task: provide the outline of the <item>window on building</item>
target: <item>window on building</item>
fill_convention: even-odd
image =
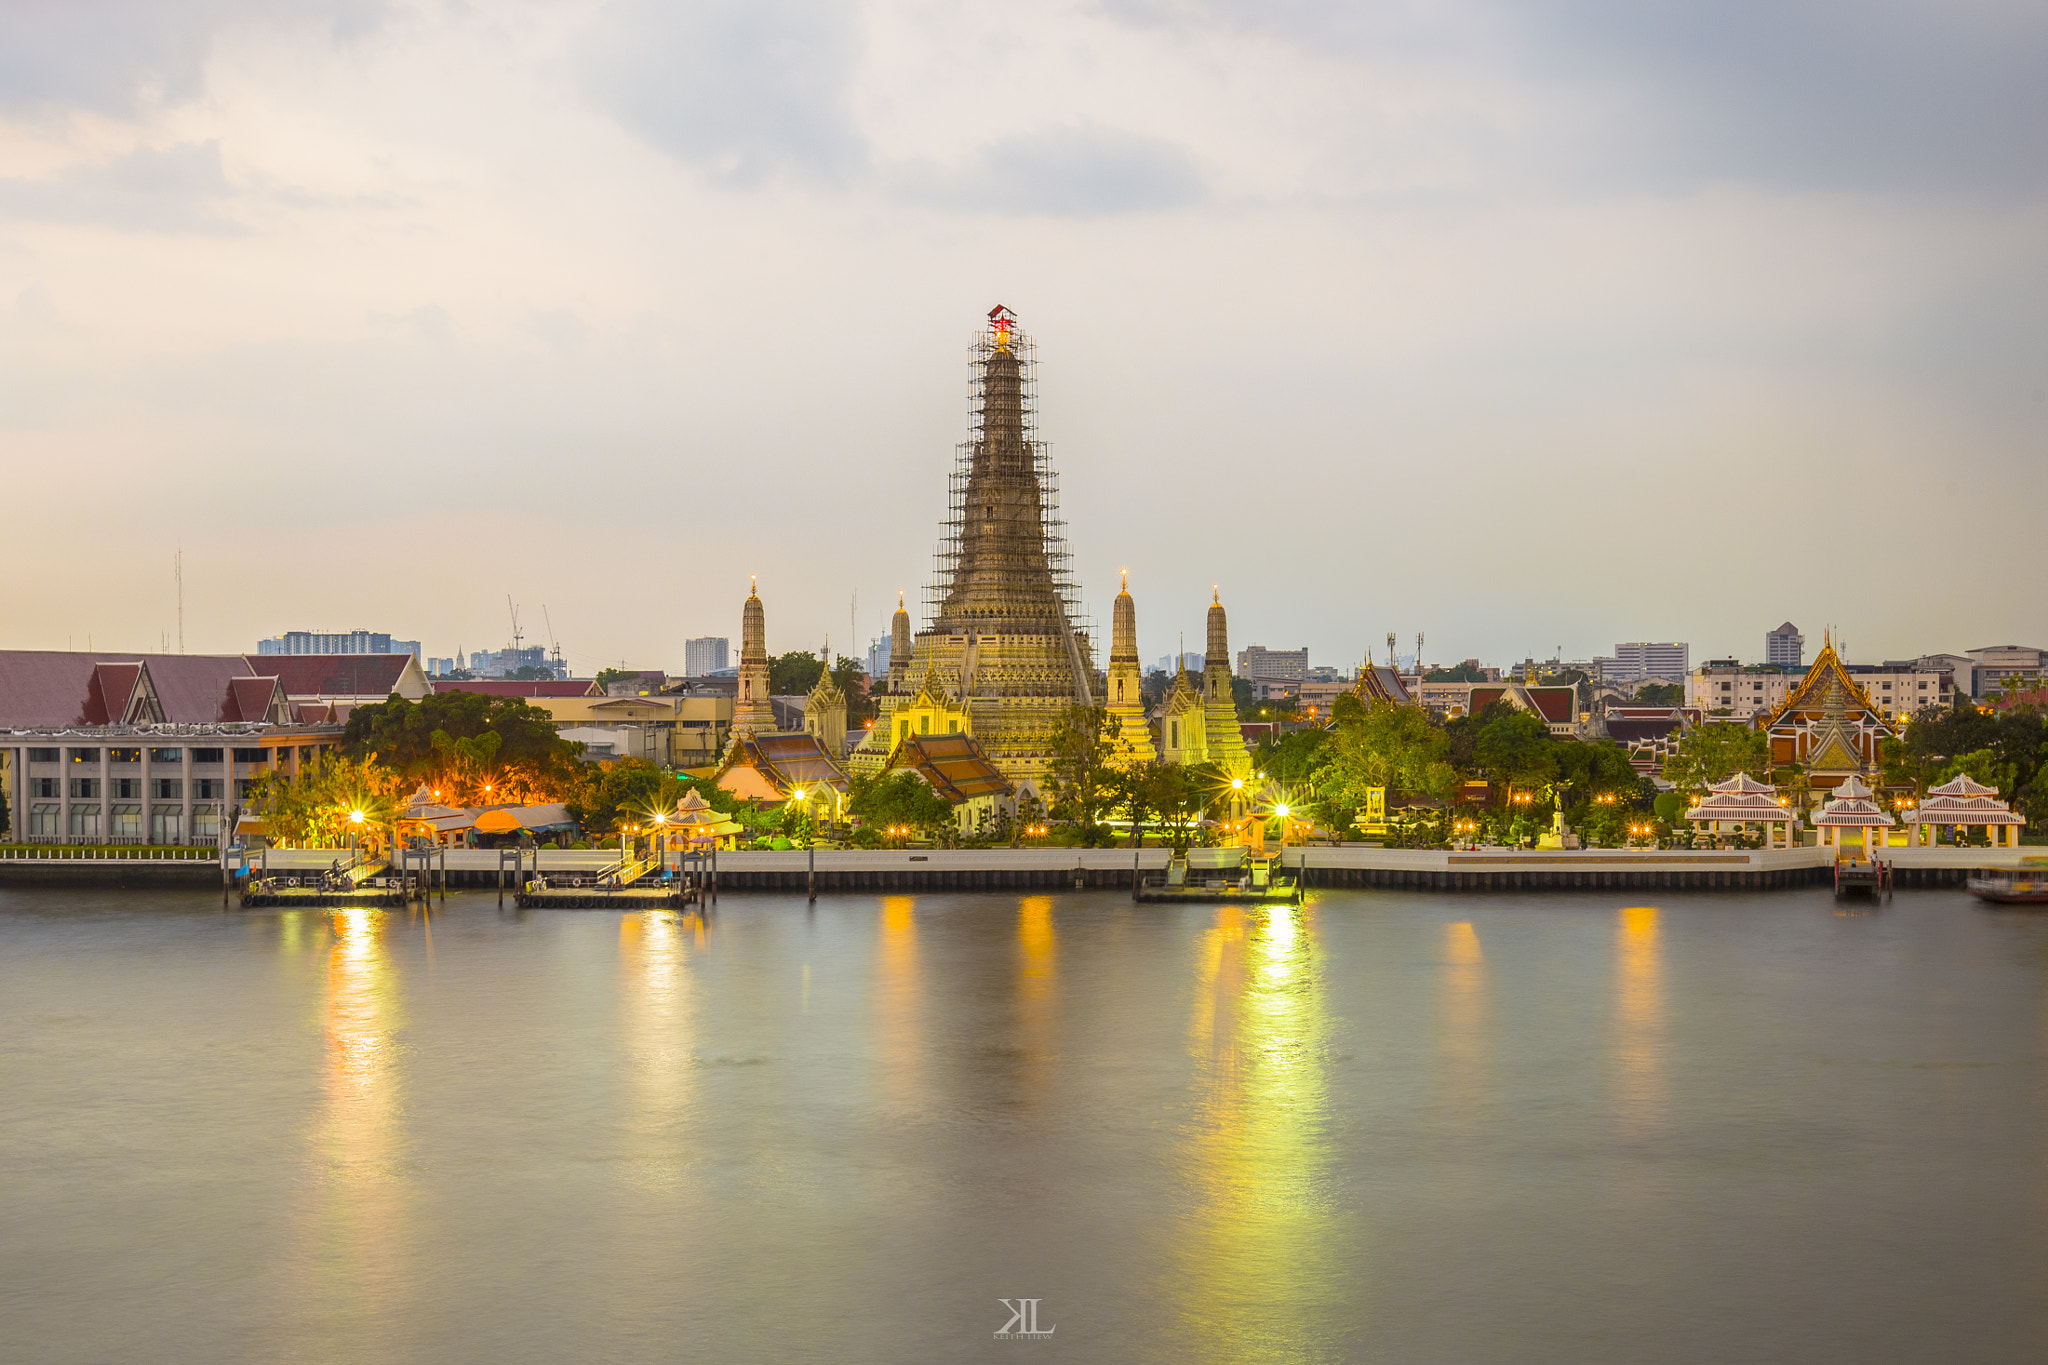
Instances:
[[[71,748],[69,752],[70,761],[74,763],[99,763],[100,752],[99,748]]]
[[[135,800],[141,797],[141,780],[136,778],[110,778],[110,796],[117,800]]]
[[[266,761],[266,751],[261,748],[236,748],[232,751],[234,763],[262,763]]]
[[[117,839],[138,840],[143,836],[142,807],[138,804],[118,804],[110,807],[111,836]]]
[[[72,800],[97,800],[100,796],[100,780],[95,778],[72,778],[70,784]]]
[[[176,844],[183,842],[183,808],[176,806],[159,806],[154,808],[151,814],[150,841],[155,844],[162,845]]]
[[[48,777],[30,778],[30,796],[34,798],[59,799],[61,795],[60,779]]]
[[[201,800],[217,800],[221,797],[224,783],[222,779],[214,778],[199,778],[193,780],[193,798]]]
[[[141,759],[141,748],[113,748],[108,751],[108,761],[114,763],[139,763]]]
[[[930,718],[928,715],[919,717],[919,734],[927,734],[930,732]]]
[[[101,808],[96,805],[74,805],[71,809],[71,816],[69,836],[75,839],[96,839],[101,837]]]
[[[193,762],[200,764],[219,764],[223,762],[224,749],[218,748],[198,748],[193,750]]]
[[[173,778],[152,778],[152,797],[161,800],[180,800],[183,795],[183,783],[181,779]]]
[[[247,778],[238,778],[234,780],[235,796],[237,800],[246,800],[251,793],[255,780]]]
[[[29,748],[28,753],[28,761],[32,763],[55,763],[60,761],[60,750],[56,748]]]
[[[32,840],[56,839],[60,836],[59,821],[61,808],[54,804],[32,806],[30,811],[28,834]]]
[[[155,763],[182,763],[183,754],[182,750],[177,748],[151,748],[150,753],[150,762]]]
[[[220,827],[220,816],[216,807],[199,807],[194,809],[192,823],[192,836],[195,841],[211,842],[218,840]]]

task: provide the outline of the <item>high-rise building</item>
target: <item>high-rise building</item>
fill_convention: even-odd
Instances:
[[[890,648],[890,638],[885,635],[876,637],[871,643],[866,653],[865,666],[872,687],[879,689],[887,676]]]
[[[1591,661],[1609,682],[1651,677],[1681,682],[1690,673],[1689,644],[1682,642],[1625,642],[1616,644],[1614,657],[1600,656]]]
[[[725,637],[701,637],[685,641],[685,675],[695,677],[707,676],[730,666],[729,638]]]
[[[422,656],[419,641],[394,640],[390,634],[356,630],[344,633],[324,633],[293,631],[258,642],[258,655],[310,655],[411,653],[417,662]]]
[[[1270,650],[1258,645],[1251,645],[1238,653],[1236,674],[1254,681],[1303,681],[1308,671],[1308,651],[1306,647],[1296,650]]]
[[[1045,776],[1067,704],[1093,704],[1093,659],[1057,508],[1057,486],[1047,447],[1036,438],[1032,344],[1007,308],[997,307],[972,345],[972,435],[958,448],[947,517],[937,552],[926,626],[916,633],[904,682],[877,700],[881,715],[851,762],[856,771],[879,771],[894,747],[913,734],[966,733],[1005,778],[1034,787]]]
[[[1183,667],[1192,673],[1200,674],[1205,666],[1205,657],[1201,652],[1187,651],[1180,655],[1177,661],[1174,655],[1163,656],[1155,662],[1155,670],[1172,675]]]
[[[1778,667],[1794,669],[1804,667],[1803,656],[1804,637],[1793,623],[1787,621],[1778,628],[1766,634],[1764,663]]]

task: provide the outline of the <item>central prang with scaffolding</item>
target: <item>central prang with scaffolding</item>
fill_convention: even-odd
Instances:
[[[1037,783],[1048,767],[1054,735],[1071,703],[1094,704],[1090,633],[1058,509],[1058,482],[1046,444],[1036,439],[1035,349],[1009,309],[997,306],[970,347],[970,439],[960,444],[949,484],[948,507],[925,595],[926,626],[916,634],[903,688],[878,698],[880,713],[872,733],[853,758],[855,770],[878,771],[907,734],[966,732],[1011,781]]]

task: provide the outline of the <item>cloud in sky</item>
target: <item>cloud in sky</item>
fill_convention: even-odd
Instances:
[[[683,638],[733,632],[747,573],[760,571],[776,649],[866,638],[927,571],[953,445],[965,431],[961,342],[990,303],[1012,304],[1042,343],[1041,404],[1090,601],[1106,620],[1116,567],[1131,565],[1147,658],[1166,654],[1220,580],[1240,638],[1348,663],[1388,630],[1424,628],[1445,657],[1602,652],[1618,638],[1691,638],[1699,653],[1748,652],[1781,620],[1840,623],[1873,656],[2048,636],[2039,593],[1956,594],[1873,566],[1966,543],[2025,543],[2048,482],[2048,187],[2041,182],[2048,19],[2020,4],[1363,4],[1060,0],[1034,7],[940,0],[316,4],[163,1],[0,9],[0,429],[22,497],[62,497],[89,470],[104,557],[78,565],[63,525],[21,526],[23,563],[69,564],[10,617],[15,645],[157,637],[173,605],[163,567],[185,542],[189,639],[224,650],[288,628],[387,628],[442,653],[501,642],[504,593],[548,606],[574,661],[678,666]],[[284,488],[301,499],[223,525],[220,510]]]

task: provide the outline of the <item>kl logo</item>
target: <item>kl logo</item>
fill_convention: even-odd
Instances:
[[[998,1300],[1012,1315],[1005,1325],[994,1333],[995,1339],[1039,1339],[1052,1337],[1057,1325],[1041,1329],[1038,1325],[1038,1306],[1041,1300],[1033,1299],[1002,1299]]]

